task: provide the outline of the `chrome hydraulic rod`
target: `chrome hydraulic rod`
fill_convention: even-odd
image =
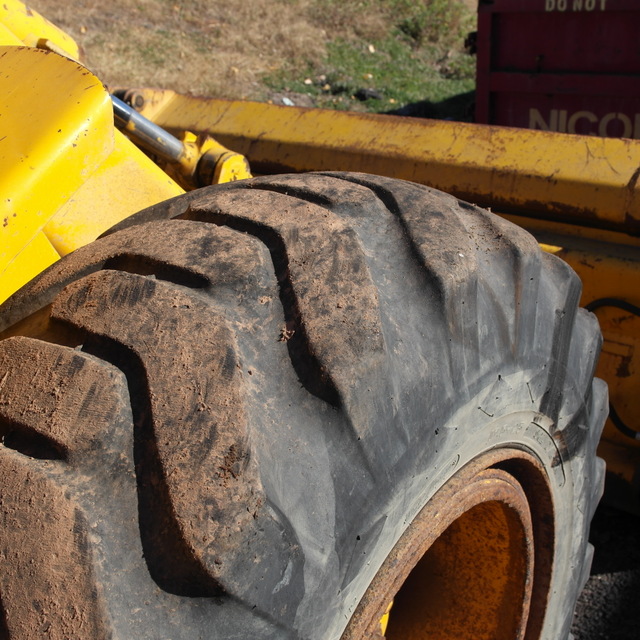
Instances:
[[[166,160],[173,162],[180,162],[185,152],[184,145],[180,140],[140,114],[129,105],[115,96],[111,95],[113,105],[115,124],[138,144],[151,152],[159,155]]]

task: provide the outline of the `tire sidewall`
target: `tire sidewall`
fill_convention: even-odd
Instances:
[[[437,449],[437,455],[429,456],[429,463],[413,471],[403,490],[397,492],[386,506],[387,523],[407,524],[403,527],[390,527],[380,537],[370,560],[370,567],[380,567],[406,529],[437,492],[449,482],[459,471],[482,455],[497,450],[522,450],[537,459],[544,470],[550,491],[554,514],[554,536],[553,567],[545,617],[541,637],[549,640],[567,637],[574,605],[580,589],[580,578],[573,570],[583,564],[588,533],[588,505],[591,488],[585,477],[585,458],[577,454],[569,459],[561,431],[555,429],[554,420],[539,411],[532,402],[528,383],[538,370],[516,372],[502,380],[512,389],[500,412],[489,415],[479,409],[494,387],[494,382],[490,383],[455,412],[437,432],[446,435],[442,442],[430,442],[423,452]],[[353,591],[346,599],[349,617],[374,576],[359,575],[358,583],[363,592],[355,599]]]

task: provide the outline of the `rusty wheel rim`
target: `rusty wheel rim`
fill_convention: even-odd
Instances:
[[[438,491],[417,516],[388,556],[358,606],[342,639],[383,638],[380,622],[390,602],[394,602],[385,636],[389,640],[420,640],[430,638],[442,640],[532,640],[540,635],[548,595],[553,557],[553,512],[551,494],[546,473],[537,458],[527,452],[515,449],[501,449],[481,455],[457,473]]]

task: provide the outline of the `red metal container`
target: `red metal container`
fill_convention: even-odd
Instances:
[[[640,0],[480,0],[478,11],[476,122],[600,136],[640,138]]]

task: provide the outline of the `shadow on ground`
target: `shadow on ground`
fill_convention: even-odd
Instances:
[[[431,102],[427,100],[411,103],[397,109],[386,111],[384,113],[394,115],[436,119],[441,119],[468,122],[472,122],[474,118],[475,95],[475,91],[470,91],[465,93],[459,94],[439,102]]]

